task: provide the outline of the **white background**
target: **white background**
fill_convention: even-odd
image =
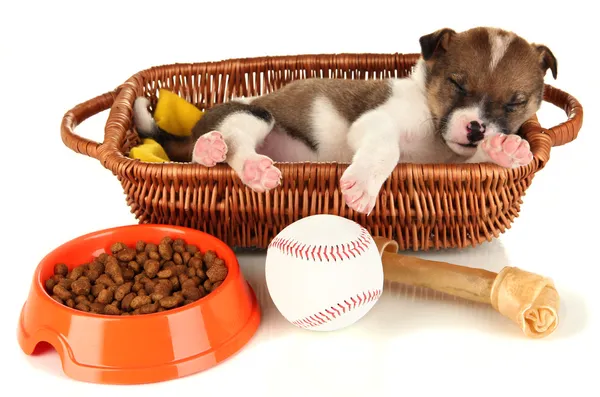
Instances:
[[[176,1],[18,1],[0,4],[0,59],[2,132],[0,206],[4,231],[1,246],[3,272],[0,338],[2,396],[29,393],[57,396],[111,396],[222,395],[298,396],[433,395],[489,396],[562,395],[598,396],[598,281],[600,262],[597,255],[598,199],[598,151],[599,139],[597,18],[591,7],[577,1],[478,1],[412,2],[370,0],[352,5],[350,1],[248,2],[192,1],[183,5]],[[359,324],[338,333],[320,334],[301,331],[288,324],[273,307],[263,283],[263,255],[240,255],[239,259],[263,306],[263,322],[254,339],[236,357],[209,371],[180,380],[144,386],[120,387],[79,383],[63,376],[57,353],[27,358],[17,344],[16,325],[36,264],[48,251],[72,238],[99,229],[135,223],[116,178],[96,161],[68,150],[61,141],[59,128],[63,114],[74,105],[110,90],[141,69],[160,64],[267,55],[346,52],[419,52],[418,37],[445,26],[460,30],[479,25],[493,25],[516,31],[527,39],[548,45],[558,59],[558,81],[546,80],[578,97],[586,110],[584,126],[577,141],[552,150],[549,165],[536,176],[512,229],[491,243],[461,251],[431,252],[420,256],[497,271],[511,264],[555,279],[562,301],[559,330],[545,340],[527,340],[516,326],[490,308],[447,299],[419,289],[387,289],[382,299]],[[78,133],[101,142],[107,112],[80,125]],[[562,111],[546,103],[538,115],[545,126],[552,126],[566,119]]]

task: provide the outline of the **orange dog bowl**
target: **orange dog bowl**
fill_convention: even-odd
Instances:
[[[103,230],[82,236],[66,243],[48,254],[40,263],[35,272],[28,298],[22,309],[18,329],[18,340],[23,352],[31,356],[39,343],[46,342],[53,346],[60,356],[64,373],[74,379],[93,383],[122,384],[153,383],[187,376],[213,367],[238,352],[252,338],[260,323],[260,309],[254,292],[241,273],[235,254],[225,243],[205,233],[192,229],[162,225],[132,225]],[[212,248],[228,267],[228,275],[219,287],[198,301],[179,308],[157,313],[133,316],[114,316],[86,313],[62,305],[51,298],[43,287],[45,280],[53,275],[54,264],[63,262],[72,268],[104,252],[109,253],[111,244],[118,241],[134,246],[138,239],[157,244],[165,236],[184,239],[187,243],[197,245],[203,252]]]

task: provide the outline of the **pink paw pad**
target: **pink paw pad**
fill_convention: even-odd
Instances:
[[[365,181],[360,181],[356,178],[352,176],[343,175],[340,181],[340,186],[343,197],[348,207],[357,212],[369,215],[375,206],[376,200],[376,195],[372,195],[368,193],[367,184]]]
[[[527,141],[516,135],[509,135],[499,134],[487,139],[483,144],[483,148],[493,162],[500,166],[507,168],[515,168],[529,164],[533,159],[533,155],[531,152],[529,143]]]
[[[281,182],[282,176],[280,170],[273,165],[273,162],[269,157],[259,155],[248,159],[244,162],[242,174],[243,174],[243,182],[253,190],[257,192],[264,192],[272,189],[278,186]]]
[[[217,131],[212,131],[202,136],[196,141],[193,152],[193,162],[201,164],[208,167],[212,167],[221,162],[225,161],[228,149],[222,134]]]

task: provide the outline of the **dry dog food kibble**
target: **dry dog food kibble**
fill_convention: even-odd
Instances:
[[[94,259],[89,263],[78,266],[69,271],[65,263],[55,264],[54,275],[45,282],[45,288],[54,300],[69,307],[86,312],[109,315],[137,315],[154,313],[176,308],[195,302],[208,294],[218,287],[227,276],[228,269],[223,260],[210,250],[203,253],[197,246],[187,244],[184,240],[164,237],[158,245],[138,240],[134,247],[129,247],[121,242],[114,243],[110,248],[110,253],[104,253]]]

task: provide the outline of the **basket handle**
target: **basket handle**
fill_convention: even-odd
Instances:
[[[560,146],[570,142],[576,139],[583,123],[583,108],[579,101],[571,95],[550,85],[546,85],[544,93],[544,100],[558,107],[563,109],[568,117],[566,121],[556,126],[549,128],[542,128],[543,132],[549,136],[551,141],[552,146]]]
[[[67,111],[63,117],[61,125],[61,137],[64,144],[77,153],[83,154],[93,158],[98,159],[98,150],[101,144],[97,142],[84,138],[76,134],[74,130],[77,126],[90,117],[109,109],[112,106],[120,88],[114,90],[98,96],[82,103]]]

